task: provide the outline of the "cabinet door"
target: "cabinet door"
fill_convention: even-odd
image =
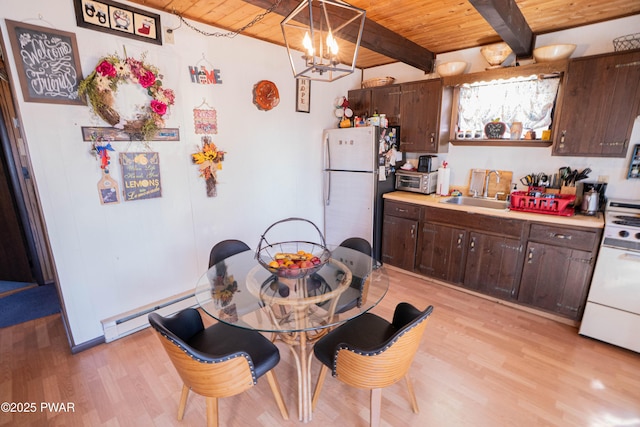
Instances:
[[[519,240],[500,236],[496,236],[475,232],[470,232],[469,237],[466,266],[464,280],[464,286],[477,291],[505,299],[511,299],[515,297],[518,283],[518,263],[521,252],[521,246]]]
[[[390,126],[395,126],[400,125],[400,99],[401,93],[399,84],[390,86],[378,87],[371,90],[371,109],[372,114],[376,112],[379,114],[386,114],[386,117]],[[401,137],[402,135],[402,128],[401,130]]]
[[[625,157],[634,120],[638,113],[640,102],[640,52],[621,53],[573,59],[569,63],[564,84],[555,144],[553,150],[554,155],[576,155],[610,157]]]
[[[464,276],[464,268],[467,234],[466,230],[448,226],[429,223],[422,223],[420,227],[418,250],[416,261],[416,270],[422,274],[442,280],[457,284],[461,284]]]
[[[371,104],[371,89],[361,89],[359,90],[354,90],[348,91],[348,96],[349,104],[354,116],[366,117],[370,117],[372,115]]]
[[[587,293],[591,271],[592,257],[590,252],[533,242],[528,243],[518,298],[520,302],[577,320],[581,317]]]
[[[401,84],[402,95],[400,101],[401,150],[409,152],[438,152],[439,127],[440,111],[442,95],[442,87],[440,79],[418,82]]]
[[[382,247],[382,262],[389,264],[408,271],[413,271],[416,252],[416,245],[417,241],[416,234],[418,224],[417,220],[385,215],[383,222]]]

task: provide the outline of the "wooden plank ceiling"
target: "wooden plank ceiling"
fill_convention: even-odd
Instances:
[[[429,72],[437,54],[480,46],[505,40],[521,58],[530,57],[536,35],[563,30],[633,15],[640,14],[640,0],[421,0],[350,0],[349,4],[366,10],[367,22],[356,66],[360,68],[367,68],[400,61]],[[191,21],[198,30],[206,32],[208,28],[198,27],[198,23],[206,23],[225,31],[236,31],[249,23],[277,0],[131,0],[143,6],[177,14]],[[261,20],[243,31],[243,35],[284,46],[280,22],[300,0],[281,0],[279,6]],[[163,28],[174,28],[180,25],[179,17],[162,21]],[[183,24],[174,33],[179,38],[179,31],[195,31]],[[639,31],[621,28],[621,36]],[[349,44],[343,41],[341,49],[349,50]]]

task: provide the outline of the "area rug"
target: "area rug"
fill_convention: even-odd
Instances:
[[[6,292],[14,291],[19,289],[29,287],[35,285],[31,283],[18,282],[8,281],[0,281],[0,295],[1,295]]]
[[[60,312],[60,306],[55,286],[53,285],[45,285],[28,289],[0,298],[0,328],[7,327]]]

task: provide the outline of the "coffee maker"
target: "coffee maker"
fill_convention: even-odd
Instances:
[[[606,199],[605,195],[607,183],[599,182],[594,183],[582,182],[582,189],[577,193],[581,195],[581,213],[588,215],[596,215],[598,211],[602,211],[606,205]],[[595,202],[591,197],[592,191],[598,193],[597,199]]]

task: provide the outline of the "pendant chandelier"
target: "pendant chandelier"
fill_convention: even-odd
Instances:
[[[281,23],[285,44],[289,55],[294,77],[312,80],[330,82],[353,73],[363,32],[366,12],[339,0],[303,0]],[[338,38],[342,43],[338,44]]]

